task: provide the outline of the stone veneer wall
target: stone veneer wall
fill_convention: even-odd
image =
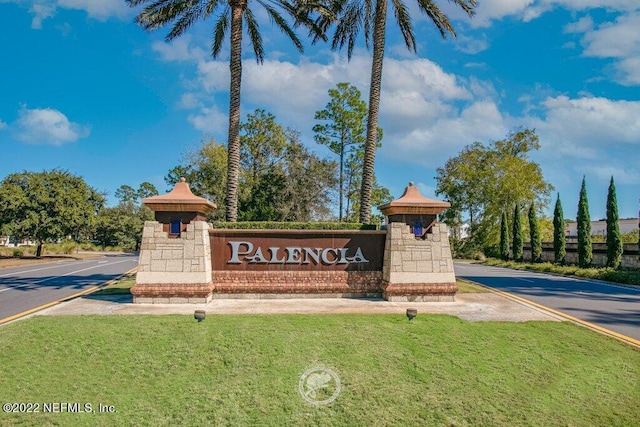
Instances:
[[[417,240],[411,231],[410,226],[402,223],[390,223],[388,227],[388,232],[385,246],[383,276],[383,297],[390,301],[453,301],[457,289],[446,224],[436,223],[432,228],[432,232],[427,234],[424,240]]]
[[[637,244],[625,243],[623,246],[624,250],[620,268],[625,269],[640,269],[640,258]],[[597,267],[602,267],[606,266],[607,257],[606,248],[606,243],[592,243],[593,259],[593,265]],[[565,261],[568,264],[578,264],[577,243],[567,243]],[[553,243],[545,243],[542,243],[543,250],[542,255],[542,261],[547,262],[554,262],[554,252]],[[525,243],[523,255],[525,261],[531,261],[531,250],[530,243]]]
[[[382,295],[386,299],[392,301],[453,301],[457,290],[446,224],[436,224],[424,240],[416,240],[408,225],[400,223],[391,223],[388,227],[384,252],[383,271],[212,271],[209,224],[199,221],[191,222],[179,238],[170,238],[160,222],[145,222],[136,283],[132,290],[135,303],[207,303],[213,298],[265,298],[318,297],[369,297]]]
[[[163,231],[163,225],[155,221],[146,221],[144,227],[136,283],[131,292],[136,303],[198,303],[210,301],[213,287],[211,280],[211,255],[209,241],[209,225],[202,221],[195,221],[186,225],[186,231],[176,238],[170,238],[167,233]]]

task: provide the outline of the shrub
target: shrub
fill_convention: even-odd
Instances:
[[[12,251],[12,256],[18,258],[23,256],[23,250],[18,248],[14,248]]]
[[[262,221],[231,222],[217,221],[211,223],[213,228],[236,229],[263,229],[274,230],[281,229],[304,230],[376,230],[377,226],[374,224],[348,223],[328,222],[284,222]]]

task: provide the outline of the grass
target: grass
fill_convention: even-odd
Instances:
[[[460,279],[456,279],[456,283],[458,287],[458,293],[485,293],[490,291],[486,288],[478,285],[472,282]]]
[[[618,270],[611,268],[581,268],[575,265],[563,266],[547,262],[545,263],[524,263],[512,261],[504,261],[492,258],[482,262],[487,265],[524,270],[529,270],[563,275],[580,277],[636,286],[640,285],[640,271],[628,270]]]
[[[104,287],[97,291],[91,294],[95,296],[116,295],[129,295],[131,287],[135,284],[135,275],[123,279]]]
[[[640,352],[611,339],[566,322],[467,322],[451,316],[421,314],[411,323],[402,315],[210,315],[200,324],[190,316],[125,316],[35,317],[0,327],[0,392],[3,402],[69,402],[90,403],[96,412],[99,404],[114,406],[116,413],[75,413],[0,414],[0,425],[138,425],[161,426],[188,425],[349,425],[392,425],[511,426],[516,425],[629,426],[640,420]],[[342,392],[330,406],[315,407],[302,400],[297,389],[299,378],[306,369],[319,364],[332,368],[341,377]]]

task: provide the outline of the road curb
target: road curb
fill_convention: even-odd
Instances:
[[[39,306],[7,317],[0,320],[0,326],[1,326],[30,315],[45,309],[91,293],[117,282],[123,278],[132,274],[138,267],[134,267],[121,275],[111,280],[100,285],[94,286],[71,295]]]
[[[602,334],[612,337],[635,347],[640,348],[640,340],[638,340],[591,323],[551,308],[534,302],[507,292],[496,289],[489,286],[466,279],[457,278],[459,279],[479,286],[487,289],[492,292],[519,303],[533,307],[550,313],[572,322],[588,328]]]

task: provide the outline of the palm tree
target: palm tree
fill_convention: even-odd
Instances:
[[[219,55],[226,34],[230,31],[230,89],[228,147],[228,164],[226,198],[226,220],[235,222],[237,218],[238,198],[238,182],[240,151],[240,100],[242,65],[241,56],[243,23],[245,25],[258,64],[263,63],[264,57],[263,43],[258,23],[252,9],[248,6],[251,0],[125,0],[129,6],[133,7],[144,4],[149,4],[136,16],[136,22],[148,31],[155,30],[173,22],[172,28],[164,39],[170,41],[183,34],[198,20],[207,21],[216,11],[216,21],[214,27],[212,51],[213,59]],[[315,39],[326,39],[323,34],[303,9],[285,0],[253,0],[264,7],[272,22],[290,39],[299,51],[303,51],[303,44],[278,9],[284,10],[293,20],[294,28],[300,24],[307,26]]]
[[[338,19],[332,42],[332,49],[340,49],[347,45],[348,60],[350,59],[359,32],[362,27],[367,47],[373,42],[373,54],[369,98],[369,107],[361,192],[361,198],[359,220],[363,223],[370,222],[370,207],[377,139],[378,120],[385,41],[385,32],[387,9],[387,0],[334,0],[330,8]],[[409,51],[417,52],[417,48],[410,15],[403,0],[391,0],[397,23]],[[449,34],[455,37],[455,32],[448,18],[440,9],[434,0],[416,0],[420,10],[428,16],[435,25],[444,39]],[[474,13],[474,8],[477,4],[476,0],[449,0],[459,6],[471,17]],[[332,23],[332,16],[321,11],[321,15],[317,22],[325,31]]]

